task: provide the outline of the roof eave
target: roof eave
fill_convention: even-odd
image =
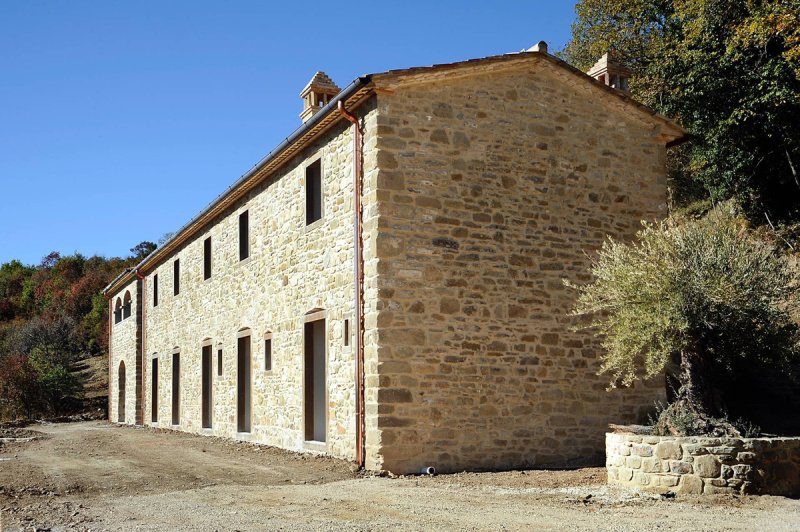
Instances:
[[[118,289],[120,285],[130,282],[136,272],[146,268],[172,251],[204,226],[205,219],[236,193],[282,154],[336,111],[339,101],[347,102],[352,96],[357,95],[370,85],[372,75],[366,75],[355,79],[352,83],[343,89],[322,108],[298,128],[265,156],[254,166],[214,200],[202,211],[183,226],[170,238],[136,265],[116,277],[102,292],[108,297],[109,293]],[[340,120],[335,119],[322,130],[313,135],[314,138]],[[250,184],[252,186],[271,173],[271,171]],[[357,99],[356,105],[363,101],[363,97]]]

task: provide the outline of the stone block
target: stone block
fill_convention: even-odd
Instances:
[[[650,473],[658,473],[662,472],[662,464],[660,459],[655,457],[650,457],[641,459],[641,468],[643,472]]]
[[[698,475],[687,475],[680,476],[680,480],[678,486],[678,492],[682,494],[701,494],[703,491],[703,481]]]
[[[623,482],[630,482],[633,477],[633,470],[629,468],[625,467],[620,467],[618,471],[618,479]]]
[[[706,478],[715,478],[720,475],[721,465],[714,455],[703,455],[695,458],[693,465],[695,473],[701,477]]]
[[[728,479],[727,482],[727,486],[738,490],[742,485],[743,485],[744,481],[739,479]]]
[[[751,452],[740,452],[738,453],[737,454],[737,461],[742,462],[748,463],[754,461],[756,457],[756,454]]]
[[[750,480],[752,476],[752,466],[745,464],[737,464],[732,467],[733,473],[734,478],[739,479],[746,480]]]
[[[660,485],[664,487],[673,487],[677,486],[679,482],[681,477],[677,475],[662,475],[659,479]]]
[[[708,454],[707,448],[703,445],[694,443],[695,444],[683,444],[683,450],[692,456],[696,456]]]
[[[666,460],[670,459],[679,460],[682,456],[682,450],[680,444],[675,441],[662,441],[655,446],[655,454],[658,458]]]
[[[646,486],[650,484],[651,480],[651,475],[644,473],[640,471],[636,471],[633,476],[633,482],[640,486]]]
[[[689,463],[681,461],[670,461],[670,472],[676,474],[688,474],[693,472],[693,465]]]
[[[637,456],[644,457],[649,457],[653,455],[653,447],[647,444],[636,444],[632,446],[632,454]]]
[[[639,469],[642,464],[642,458],[639,456],[629,456],[625,458],[625,465],[630,468],[635,469]]]
[[[716,486],[710,483],[705,483],[702,494],[729,494],[734,492],[733,488],[730,488],[726,486]]]

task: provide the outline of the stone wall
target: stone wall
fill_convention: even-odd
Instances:
[[[355,450],[355,339],[353,269],[353,135],[348,123],[343,121],[256,189],[146,275],[144,291],[146,300],[144,406],[145,424],[184,431],[236,438],[297,450],[309,449],[304,436],[304,323],[306,314],[319,309],[326,311],[327,379],[327,446],[311,446],[337,457],[353,459]],[[252,427],[250,434],[237,433],[237,334],[247,328],[251,335]],[[319,157],[323,175],[323,218],[308,227],[305,222],[305,167]],[[209,430],[201,427],[201,363],[203,342],[212,344],[213,425]],[[171,426],[172,352],[180,352],[180,425]],[[250,257],[239,261],[239,214],[249,211]],[[151,422],[152,359],[158,360],[158,420]],[[209,236],[212,243],[212,278],[203,279],[203,241]],[[122,343],[123,330],[113,329],[114,353],[131,353],[132,346]],[[272,370],[265,370],[264,334],[272,334]],[[173,260],[180,259],[180,294],[173,296]],[[158,275],[159,305],[153,306],[153,276]],[[217,374],[217,351],[222,349],[222,375]],[[344,320],[350,323],[350,340],[345,347]],[[361,113],[375,112],[369,103],[361,107]],[[112,397],[117,385],[112,381]]]
[[[137,321],[140,310],[137,295],[137,281],[133,281],[121,289],[112,299],[112,310],[117,298],[124,299],[126,292],[130,293],[132,302],[131,316],[115,324],[112,314],[112,330],[110,346],[110,388],[109,417],[111,421],[119,422],[119,396],[120,384],[119,380],[121,364],[124,364],[125,376],[125,398],[124,423],[136,424],[137,408]]]
[[[378,330],[373,359],[367,361],[367,467],[405,474],[430,464],[443,471],[603,461],[603,435],[609,421],[639,419],[663,393],[663,380],[606,392],[608,377],[597,375],[601,347],[592,332],[571,330],[574,294],[563,285],[564,278],[583,283],[589,279],[589,257],[607,237],[630,239],[642,221],[665,215],[665,145],[655,137],[656,126],[616,98],[546,62],[482,72],[479,68],[397,87],[378,94],[376,173],[378,191],[376,248],[377,260],[376,312],[368,317]]]
[[[717,493],[766,494],[792,496],[800,495],[800,438],[756,438],[666,437],[608,433],[606,437],[608,483],[660,491],[673,491],[689,494],[713,494]]]

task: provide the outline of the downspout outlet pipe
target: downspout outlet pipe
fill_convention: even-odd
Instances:
[[[431,466],[422,467],[421,474],[425,475],[432,476],[436,475],[436,471],[435,467]]]

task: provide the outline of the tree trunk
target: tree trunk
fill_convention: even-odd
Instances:
[[[681,353],[679,379],[680,387],[674,400],[660,415],[657,425],[658,433],[679,436],[701,435],[730,436],[740,436],[740,431],[724,418],[723,405],[715,397],[713,368],[700,349],[692,348]]]
[[[718,415],[713,392],[711,372],[706,358],[695,349],[691,349],[681,353],[681,368],[680,379],[681,387],[678,393],[678,399],[687,401],[699,415],[706,417]]]

